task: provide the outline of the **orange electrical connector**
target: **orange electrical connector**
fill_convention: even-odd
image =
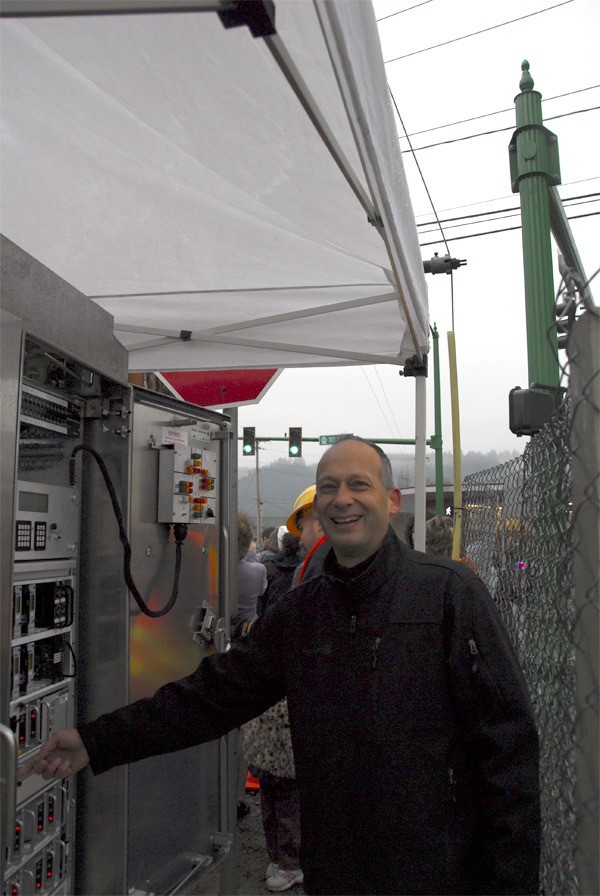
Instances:
[[[254,792],[260,790],[260,785],[258,779],[251,775],[251,774],[248,770],[245,788],[246,792]]]

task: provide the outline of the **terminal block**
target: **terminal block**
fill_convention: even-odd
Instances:
[[[217,469],[217,458],[215,453],[199,445],[174,445],[159,449],[158,522],[170,524],[177,523],[189,524],[200,523],[215,524]]]

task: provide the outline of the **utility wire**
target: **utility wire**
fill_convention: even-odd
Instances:
[[[552,10],[572,2],[574,0],[562,0],[562,2],[535,12],[510,20],[455,38],[399,56],[385,61],[386,65],[392,62],[397,61],[444,46],[497,29]]]
[[[496,197],[467,204],[443,209],[442,212],[448,212],[468,208],[472,208],[480,205],[484,205],[498,201],[507,201],[512,199],[514,197],[504,195],[506,196]],[[587,183],[590,181],[595,181],[599,179],[599,176],[591,176],[593,177],[566,182],[561,185],[563,187],[571,186],[582,183]],[[423,217],[425,213],[421,213],[415,217]]]
[[[488,217],[486,222],[478,220],[476,221],[463,222],[446,225],[446,229],[454,229],[464,227],[475,226],[492,221],[506,221],[519,215],[521,209],[518,209],[509,214],[499,214],[496,216],[492,215]],[[436,225],[429,230],[421,230],[419,234],[421,236],[434,232],[438,229]],[[586,203],[578,203],[573,206],[569,206],[570,208],[577,207]],[[596,200],[588,200],[589,203],[598,201]],[[573,215],[571,218],[582,217]],[[594,213],[587,213],[586,217]]]
[[[388,396],[382,383],[378,368],[375,366],[375,372],[379,381],[381,388],[385,398],[393,421],[396,428],[396,433],[399,438],[401,438],[400,428],[396,419]]]
[[[387,405],[389,410],[390,415],[396,429],[396,434],[400,439],[400,429],[384,386],[381,379],[379,372],[376,366],[374,366],[374,371],[377,378]],[[365,367],[362,368],[362,369],[366,379],[380,408],[390,430],[393,434],[393,428],[388,419],[386,418],[381,405],[378,400],[372,385],[367,375]]]
[[[363,373],[372,393],[385,421],[391,432],[393,432],[393,428],[390,423],[375,391],[372,384],[367,375],[365,368],[361,367]]]
[[[450,249],[444,233],[444,229],[439,221],[439,218],[429,190],[416,155],[413,150],[413,157],[431,206],[433,212],[438,223],[439,229],[446,248],[448,256],[450,255]],[[450,274],[451,280],[450,284],[451,298],[451,310],[452,330],[454,330],[454,273],[451,268]],[[393,92],[388,84],[391,98],[403,130],[408,140],[409,146],[413,147],[409,138],[397,105]]]
[[[390,14],[383,16],[375,21],[379,22],[391,18],[406,12],[410,11],[423,5],[428,5],[426,4],[433,1],[431,0],[422,0],[422,2],[417,3],[412,6],[402,9]]]
[[[506,221],[519,215],[519,208],[513,212],[506,214],[491,215],[485,220],[461,221],[457,218],[458,223],[446,223],[446,229],[466,228],[483,224],[487,224],[493,221]],[[424,225],[418,225],[420,238],[426,234],[436,232],[438,229],[436,225],[428,229],[421,229]],[[568,208],[577,208],[581,205],[587,203],[573,205]],[[588,202],[596,202],[596,200],[591,200]]]
[[[517,226],[504,228],[472,234],[468,234],[460,236],[455,236],[452,238],[454,242],[460,240],[469,239],[473,239],[478,237],[492,235],[521,229],[521,225],[515,225]],[[567,220],[573,220],[587,217],[591,217],[600,215],[600,212],[591,212],[586,214],[567,216]],[[419,244],[421,248],[434,245],[439,245],[439,240]]]
[[[435,143],[422,146],[400,151],[403,153],[416,152],[427,149],[459,142],[465,141],[483,136],[486,136],[509,131],[514,131],[516,126],[513,125],[484,132],[453,138]],[[596,106],[583,109],[577,110],[548,117],[543,120],[546,122],[574,115],[599,110],[600,106]]]
[[[468,221],[475,218],[483,218],[488,216],[497,215],[509,212],[518,212],[521,206],[512,206],[471,214],[440,219],[440,223],[449,224],[458,221]],[[568,203],[579,204],[595,201],[600,195],[600,191],[595,193],[585,194],[578,196],[561,198],[563,206]],[[417,224],[417,228],[422,227],[437,225],[437,221],[429,220]],[[476,220],[470,223],[478,223]]]
[[[429,128],[411,132],[408,136],[412,137],[455,126],[465,123],[468,123],[490,117],[511,112],[514,112],[514,106],[493,112],[486,113],[456,121],[443,124]],[[546,97],[542,98],[542,103],[547,103],[551,101],[595,89],[599,88],[600,84],[571,91],[550,97]]]
[[[413,151],[414,160],[418,170],[425,190],[439,227],[448,254],[450,254],[450,250],[444,234],[443,228],[439,222],[439,218],[429,190],[417,158]],[[395,98],[391,89],[388,84],[392,101],[403,130],[408,140],[412,150],[412,146],[408,137],[404,123],[399,111]]]
[[[485,221],[478,221],[468,222],[446,225],[446,230],[465,228],[479,225],[484,223],[488,224],[494,221],[508,221],[519,216],[519,209],[513,213],[505,215],[501,215],[490,217]],[[433,227],[427,230],[419,230],[419,237],[423,237],[430,233],[435,233],[438,229],[437,227]],[[584,215],[573,215],[570,219],[581,217],[587,217],[596,213],[587,213]],[[452,236],[452,240],[456,237]]]

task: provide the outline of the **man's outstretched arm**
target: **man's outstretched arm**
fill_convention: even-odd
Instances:
[[[70,730],[56,734],[29,760],[20,767],[21,778],[30,773],[42,774],[46,778],[60,778],[74,774],[89,765],[94,773],[101,773],[115,766],[182,749],[217,738],[263,712],[285,695],[285,680],[279,668],[283,651],[277,647],[277,636],[280,626],[277,620],[269,626],[260,618],[250,634],[227,653],[205,658],[191,675],[162,686],[151,698],[144,698]]]
[[[80,735],[75,728],[59,732],[46,741],[38,752],[21,766],[19,770],[19,776],[22,780],[30,774],[40,774],[46,779],[61,779],[75,774],[89,764],[89,756]]]

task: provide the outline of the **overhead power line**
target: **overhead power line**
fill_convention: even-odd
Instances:
[[[442,238],[447,250],[447,254],[450,255],[450,250],[434,204],[428,187],[423,174],[418,160],[415,153],[413,152],[414,161],[420,176],[434,214],[437,221]],[[454,329],[454,280],[453,273],[451,270],[451,280],[450,284],[451,290],[451,309],[452,329]],[[408,137],[406,129],[398,108],[393,92],[388,84],[391,98],[403,130]],[[409,146],[412,147],[409,137]]]
[[[369,387],[385,421],[391,432],[393,432],[393,428],[377,395],[364,367],[361,367],[362,371]],[[391,406],[380,378],[378,374],[377,374],[382,391],[391,413]],[[396,422],[392,411],[392,418],[396,424]],[[399,429],[398,434],[399,436]]]
[[[508,108],[463,119],[438,125],[433,127],[411,132],[408,136],[413,137],[438,130],[463,124],[502,114],[510,113],[514,113],[514,105]],[[580,93],[600,88],[600,84],[597,84],[549,97],[542,97],[543,104]]]
[[[468,234],[452,237],[452,241],[455,242],[459,240],[470,239],[512,231],[521,229],[521,225],[516,225],[516,226],[487,231],[474,234]],[[591,217],[600,215],[600,212],[592,212],[584,214],[567,216],[568,221],[587,217]],[[420,247],[422,248],[434,245],[439,245],[440,240],[435,240],[424,243],[419,243]]]
[[[398,10],[395,12],[382,17],[376,20],[378,23],[385,20],[396,16],[432,2],[432,0],[420,0],[422,1],[411,6]]]
[[[427,47],[419,49],[403,55],[386,60],[384,64],[388,64],[397,61],[444,46],[497,29],[552,10],[573,2],[573,0],[562,0],[562,2],[535,12],[510,20],[467,34]]]
[[[487,205],[492,202],[500,202],[511,201],[514,199],[513,195],[505,195],[498,197],[493,197],[475,202],[468,203],[443,209],[442,212],[446,213],[468,208],[472,208],[483,205]],[[568,181],[562,184],[562,187],[572,186],[583,183],[587,183],[591,181],[598,181],[600,178],[599,176],[592,176],[594,177],[585,178],[572,181]],[[415,216],[420,218],[424,217],[425,213],[420,213]]]
[[[397,421],[388,395],[381,380],[377,366],[374,369],[379,382],[383,393],[391,416],[393,421],[396,428],[396,435],[400,437],[400,428]]]
[[[414,148],[411,145],[410,149],[401,150],[402,153],[415,153],[423,150],[465,141],[476,138],[495,134],[515,130],[515,125],[513,125],[488,131],[455,138],[450,138],[443,141]],[[546,122],[574,115],[599,110],[600,106],[595,106],[584,109],[577,110],[548,117],[543,120]]]
[[[463,221],[471,221],[471,223],[478,223],[470,219],[479,219],[500,214],[516,212],[520,211],[520,206],[511,206],[508,207],[496,209],[447,218],[441,218],[439,223],[446,224]],[[595,201],[600,195],[600,191],[571,197],[565,197],[561,199],[563,205],[575,203],[579,204],[584,201],[589,202]],[[418,228],[438,225],[437,221],[429,220],[417,224]]]
[[[480,219],[485,216],[477,216],[479,219],[472,221],[463,221],[457,218],[457,223],[445,223],[445,231],[461,228],[467,228],[476,226],[495,221],[506,221],[512,218],[518,217],[520,213],[520,207],[507,213],[500,213],[500,211],[496,214],[488,213],[485,221]],[[435,232],[438,228],[434,226],[428,229],[419,229],[419,237]],[[598,202],[596,199],[591,199],[583,203],[578,203],[567,206],[571,209],[578,208],[583,204]],[[424,225],[419,225],[420,228]]]
[[[415,163],[419,172],[422,182],[440,229],[448,254],[450,251],[443,232],[443,228],[439,222],[439,218],[429,190],[423,174],[416,156],[414,156]],[[393,104],[404,132],[408,140],[412,151],[412,146],[409,139],[393,93],[388,84]]]

